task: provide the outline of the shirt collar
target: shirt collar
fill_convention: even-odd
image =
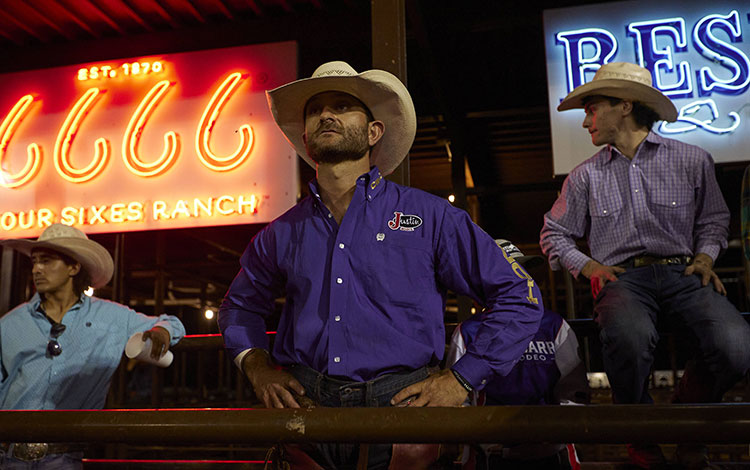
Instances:
[[[357,185],[364,185],[364,193],[367,200],[371,200],[382,192],[385,185],[384,177],[376,166],[373,166],[369,172],[362,175],[357,179]]]
[[[647,135],[644,140],[636,151],[636,157],[643,146],[647,144],[656,146],[660,145],[665,142],[664,138],[653,132],[654,131],[650,131]],[[605,163],[608,163],[612,161],[616,155],[623,156],[621,157],[626,158],[614,145],[608,144],[607,147],[609,151],[605,160]]]
[[[46,318],[46,314],[42,307],[42,299],[39,293],[35,293],[29,302],[31,308],[33,313],[36,313]],[[82,293],[79,299],[69,310],[70,311],[76,310],[81,308],[84,304],[90,300],[89,297]]]
[[[385,185],[385,180],[377,166],[373,166],[370,171],[359,176],[357,179],[356,185],[364,188],[364,196],[367,200],[371,200],[381,193]],[[323,204],[320,195],[317,179],[316,178],[307,183],[311,194],[319,204]]]

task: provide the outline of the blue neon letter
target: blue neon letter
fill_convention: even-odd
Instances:
[[[601,65],[608,63],[617,51],[617,42],[614,36],[607,30],[596,28],[590,28],[573,31],[565,31],[557,33],[556,37],[557,43],[563,45],[565,49],[565,55],[568,93],[578,86],[586,82],[585,74],[599,69]],[[583,49],[586,44],[594,48],[594,53],[586,57]]]
[[[673,98],[691,97],[693,93],[692,80],[689,63],[683,60],[675,70],[673,53],[687,51],[686,29],[684,19],[680,18],[668,18],[664,19],[632,23],[627,26],[627,34],[634,37],[636,55],[640,65],[650,71],[655,81],[655,86]],[[661,49],[657,45],[658,35],[671,37],[675,45],[674,52],[669,44]],[[673,76],[671,80],[663,80],[667,76]]]
[[[710,96],[713,92],[731,95],[740,95],[746,91],[750,82],[750,61],[745,53],[726,42],[719,39],[714,35],[713,30],[717,29],[725,32],[733,43],[742,42],[742,33],[737,10],[733,10],[729,15],[709,15],[701,19],[695,26],[693,32],[693,37],[696,48],[706,58],[730,70],[733,74],[732,78],[724,79],[719,78],[707,67],[702,67],[697,74],[699,81],[699,96]]]

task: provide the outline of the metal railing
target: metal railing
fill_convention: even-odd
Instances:
[[[589,406],[523,406],[440,408],[325,408],[285,409],[190,409],[66,411],[0,411],[0,441],[31,442],[143,443],[158,444],[225,443],[250,444],[285,442],[451,443],[480,442],[520,443],[537,442],[616,443],[636,442],[653,443],[747,443],[750,439],[750,404],[716,404],[712,405],[611,405]]]

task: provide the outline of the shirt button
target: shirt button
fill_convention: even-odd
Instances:
[[[674,200],[671,204],[672,206],[676,206],[676,202]]]
[[[606,210],[601,211],[604,213],[602,214],[607,214],[608,211]]]
[[[337,278],[336,282],[339,284],[342,284],[343,283],[343,279],[341,278]]]
[[[341,318],[339,315],[336,315],[334,318],[335,321],[338,322],[342,319]]]
[[[328,218],[332,218],[332,214],[329,213],[328,216]]]
[[[485,380],[484,378],[481,382],[482,385],[485,385],[487,382],[486,378]]]
[[[334,362],[339,363],[341,362],[341,358],[339,357],[334,357]]]
[[[341,243],[338,245],[340,249],[344,249],[345,248],[345,244],[343,243]]]
[[[368,200],[372,200],[372,195],[368,195]]]
[[[639,192],[639,189],[635,189],[634,192],[637,193]]]
[[[634,164],[633,162],[632,167],[634,167],[635,169],[636,165],[635,162]]]

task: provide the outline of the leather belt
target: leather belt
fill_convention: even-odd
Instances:
[[[0,449],[8,454],[8,456],[19,460],[30,462],[41,460],[48,455],[75,452],[80,452],[84,450],[84,446],[80,444],[52,443],[0,443]]]
[[[692,261],[692,257],[683,255],[677,256],[662,257],[649,255],[643,255],[631,258],[617,265],[620,267],[627,268],[635,268],[653,265],[655,264],[670,265],[689,265]]]

